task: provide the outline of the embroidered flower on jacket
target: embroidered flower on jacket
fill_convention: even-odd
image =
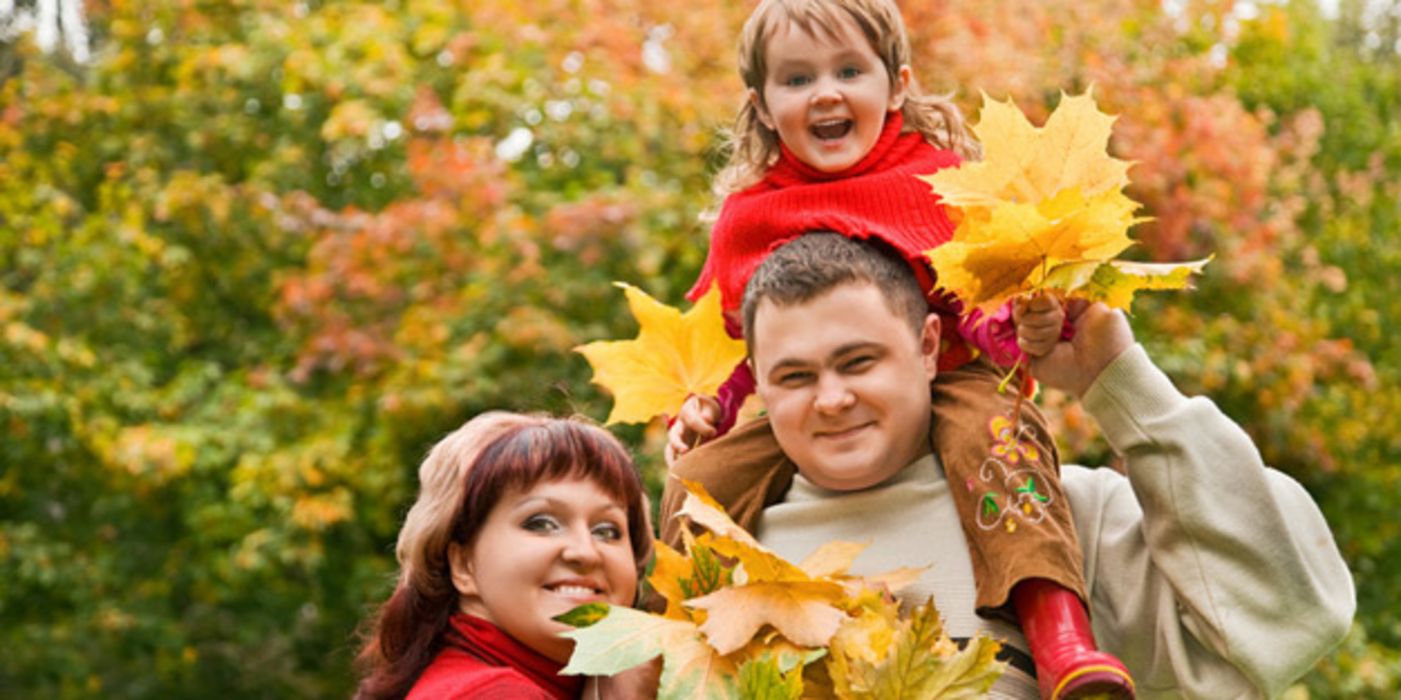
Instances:
[[[1015,421],[1008,417],[999,415],[993,417],[988,425],[994,441],[991,453],[1009,464],[1039,461],[1039,452],[1034,443],[1021,440],[1020,432]]]

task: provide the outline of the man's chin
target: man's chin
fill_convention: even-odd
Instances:
[[[844,466],[827,464],[820,470],[799,470],[808,480],[825,489],[835,491],[852,491],[868,488],[882,482],[886,479],[875,470],[865,465],[848,467]]]

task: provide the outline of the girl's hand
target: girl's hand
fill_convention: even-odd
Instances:
[[[1030,358],[1040,358],[1051,352],[1062,337],[1062,332],[1066,316],[1065,308],[1059,299],[1049,294],[1041,294],[1029,300],[1017,300],[1013,310],[1013,320],[1017,333],[1018,346]]]
[[[1071,340],[1057,343],[1052,352],[1030,360],[1030,368],[1033,376],[1048,387],[1064,391],[1081,398],[1107,366],[1136,342],[1131,328],[1124,314],[1101,303],[1092,304],[1077,299],[1070,302],[1067,313],[1074,328],[1074,335]]]
[[[698,445],[716,436],[720,416],[721,408],[716,398],[702,395],[693,395],[688,397],[668,431],[668,440],[664,453],[666,464],[670,467],[674,465],[675,461]]]

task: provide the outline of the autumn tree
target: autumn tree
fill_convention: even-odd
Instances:
[[[24,697],[204,697],[211,692],[270,697],[347,696],[355,626],[390,587],[392,540],[415,487],[414,468],[431,443],[481,409],[504,408],[607,415],[609,399],[588,383],[589,367],[570,347],[637,333],[612,281],[625,281],[676,304],[704,258],[710,177],[722,158],[720,131],[744,95],[734,70],[734,44],[747,2],[652,3],[621,0],[318,2],[86,2],[90,56],[43,51],[33,30],[0,25],[0,425],[0,648],[0,691]],[[918,77],[972,111],[982,90],[1043,118],[1060,98],[1093,85],[1098,102],[1119,117],[1111,151],[1136,163],[1129,191],[1155,220],[1134,229],[1143,261],[1218,256],[1194,292],[1147,299],[1133,317],[1140,336],[1185,389],[1210,395],[1249,429],[1270,462],[1301,478],[1319,498],[1359,579],[1358,633],[1305,683],[1319,697],[1385,696],[1401,687],[1400,542],[1392,513],[1400,477],[1396,325],[1401,142],[1395,2],[1343,0],[1334,19],[1306,0],[1279,5],[1218,0],[961,3],[921,0],[902,3],[914,37]],[[1109,459],[1081,412],[1045,396],[1069,452]],[[661,434],[656,425],[622,430],[657,485]]]

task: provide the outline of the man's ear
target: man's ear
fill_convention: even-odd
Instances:
[[[454,587],[461,596],[476,596],[478,592],[470,556],[470,550],[464,545],[455,542],[448,545],[448,555],[451,573],[451,579]]]
[[[938,358],[941,350],[941,319],[936,313],[928,313],[924,321],[921,337],[921,354],[927,380],[932,381],[937,375]]]
[[[750,88],[747,93],[749,101],[754,108],[757,116],[762,124],[767,128],[771,130],[776,130],[772,118],[765,105],[762,96],[756,89]]]
[[[907,97],[910,84],[912,80],[912,69],[907,65],[901,65],[901,66],[894,77],[888,107],[889,111],[896,111],[902,108]]]

